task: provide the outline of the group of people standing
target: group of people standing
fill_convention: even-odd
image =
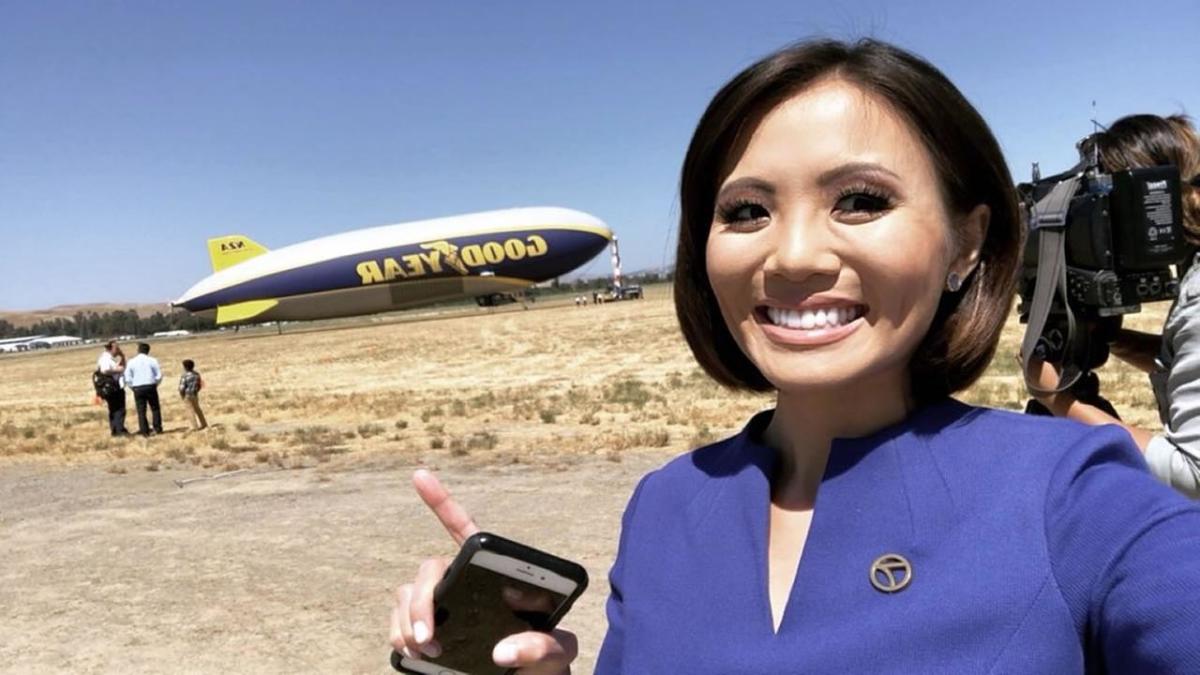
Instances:
[[[110,432],[113,437],[130,435],[125,426],[126,404],[125,387],[132,390],[138,417],[139,435],[146,437],[163,432],[162,416],[158,388],[163,378],[162,370],[158,361],[150,355],[150,344],[138,342],[138,354],[127,360],[117,341],[109,341],[97,362],[98,377],[111,379],[113,386],[97,387],[97,394],[107,403]],[[181,398],[188,404],[193,430],[205,429],[208,425],[199,403],[199,393],[204,383],[192,360],[182,361],[184,372],[180,379],[178,390]],[[151,417],[146,416],[148,407]]]

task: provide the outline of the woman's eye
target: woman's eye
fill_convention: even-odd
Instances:
[[[834,210],[839,212],[855,214],[877,214],[889,209],[891,205],[889,200],[885,197],[878,195],[862,192],[856,192],[840,197],[835,204]]]
[[[747,203],[749,204],[737,204],[722,210],[722,218],[725,222],[734,224],[743,223],[752,223],[764,219],[769,218],[769,214],[763,205]]]

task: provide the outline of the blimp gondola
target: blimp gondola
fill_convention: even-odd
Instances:
[[[372,314],[473,297],[486,301],[568,273],[590,261],[608,245],[614,235],[600,219],[576,210],[554,207],[538,207],[493,211],[374,227],[324,237],[269,250],[244,235],[227,235],[207,241],[213,272],[170,304],[213,319],[219,324],[320,319]]]

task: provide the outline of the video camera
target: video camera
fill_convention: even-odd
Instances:
[[[1095,378],[1082,379],[1108,359],[1108,343],[1119,327],[1121,315],[1140,312],[1141,303],[1173,299],[1178,293],[1178,276],[1172,266],[1184,264],[1193,251],[1182,235],[1180,178],[1176,166],[1161,166],[1103,173],[1090,137],[1081,142],[1081,162],[1065,172],[1042,179],[1035,163],[1032,182],[1019,184],[1017,188],[1028,232],[1019,284],[1019,318],[1027,327],[1022,346],[1022,361],[1027,364],[1032,356],[1060,365],[1062,374],[1056,392],[1084,383],[1096,388]]]

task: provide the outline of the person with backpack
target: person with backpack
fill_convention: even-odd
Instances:
[[[126,402],[124,386],[125,357],[116,341],[109,341],[97,362],[97,368],[93,375],[93,384],[97,395],[107,403],[110,432],[113,437],[130,435],[125,426]]]
[[[158,361],[149,355],[150,345],[146,343],[138,343],[138,355],[127,363],[125,373],[126,382],[133,390],[139,425],[139,435],[149,436],[153,433],[162,434],[163,430],[160,404],[157,388],[163,377]],[[153,427],[148,423],[146,410],[148,404],[152,414]]]
[[[191,413],[193,430],[201,430],[207,428],[208,424],[199,403],[198,396],[203,386],[203,381],[199,372],[195,370],[194,360],[186,359],[182,361],[184,372],[179,381],[179,392],[181,397],[188,405]]]

